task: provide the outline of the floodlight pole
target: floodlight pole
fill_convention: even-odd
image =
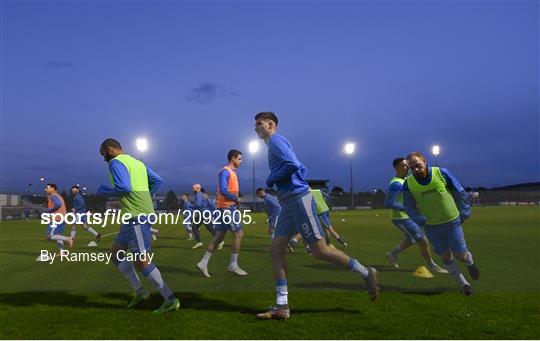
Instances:
[[[253,153],[253,166],[252,173],[253,179],[252,185],[253,190],[252,205],[252,212],[255,212],[255,206],[256,188],[255,169],[255,153]]]
[[[353,180],[352,161],[352,157],[353,156],[349,157],[349,161],[350,179],[350,187],[351,205],[351,209],[355,209],[354,199],[353,186]]]

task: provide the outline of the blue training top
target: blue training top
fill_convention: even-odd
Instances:
[[[305,195],[309,193],[309,187],[305,179],[307,170],[301,162],[297,158],[290,142],[282,136],[274,133],[268,141],[268,161],[270,170],[270,174],[267,179],[266,184],[270,188],[276,185],[278,192],[278,197],[280,201],[289,201]]]
[[[264,198],[267,209],[267,215],[270,217],[274,217],[278,216],[281,211],[281,207],[279,203],[277,198],[271,195],[267,194],[266,193]]]

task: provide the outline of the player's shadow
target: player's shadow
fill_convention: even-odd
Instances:
[[[132,295],[121,293],[104,293],[91,299],[84,295],[80,295],[72,294],[66,291],[42,291],[36,292],[0,293],[0,304],[9,305],[15,307],[27,307],[37,305],[56,306],[78,308],[97,308],[106,309],[127,310],[127,304],[131,301]],[[199,294],[195,293],[175,293],[181,302],[181,310],[188,310],[226,312],[235,312],[252,316],[263,311],[265,307],[256,308],[252,306],[247,306],[228,302],[217,299],[203,297]],[[332,313],[362,314],[361,310],[339,308],[337,307],[328,309],[295,309],[294,314]],[[148,299],[140,303],[135,310],[145,310],[150,311],[155,309],[161,305],[163,299],[158,293],[152,293]],[[101,298],[110,302],[100,302]],[[109,301],[116,301],[114,304]]]
[[[316,270],[333,271],[331,272],[342,271],[349,271],[348,269],[340,267],[330,263],[321,263],[317,262],[312,264],[305,264],[301,266],[304,267]],[[377,269],[380,272],[403,272],[412,273],[415,269],[395,268],[388,265],[370,265]]]
[[[397,268],[396,268],[390,265],[369,265],[376,269],[380,272],[403,272],[412,273],[414,270],[415,269]]]
[[[242,246],[241,250],[244,251],[246,251],[258,253],[264,253],[269,255],[269,247],[258,247]]]
[[[299,284],[293,284],[293,286],[302,289],[315,289],[319,290],[323,289],[353,291],[365,290],[365,285],[360,282],[356,283],[330,282],[315,282]],[[423,295],[429,296],[443,294],[443,293],[455,291],[455,288],[445,287],[440,287],[425,289],[421,290],[396,286],[392,285],[380,284],[379,287],[381,291],[381,298],[385,292],[390,292],[406,294]]]
[[[250,235],[246,235],[242,238],[245,239],[268,239],[270,244],[270,237],[268,236],[258,236]]]
[[[187,275],[192,277],[196,277],[200,278],[201,277],[201,273],[193,265],[193,270],[180,267],[174,267],[170,266],[160,265],[159,268],[161,272],[168,273],[179,273]]]
[[[338,272],[349,271],[348,269],[340,267],[330,263],[326,263],[318,262],[317,263],[307,264],[300,265],[303,267],[308,268],[315,270],[322,270],[327,271]]]
[[[223,301],[222,300],[205,298],[196,293],[183,293],[179,295],[181,302],[181,309],[206,311],[227,312],[237,312],[243,314],[248,314],[253,316],[258,313],[261,313],[266,307],[255,308],[252,306],[246,306]],[[324,309],[295,309],[294,314],[332,313],[362,314],[361,310],[339,308]]]
[[[16,255],[31,256],[34,258],[36,258],[40,256],[40,252],[38,251],[10,251],[8,252],[4,251],[0,252],[3,253],[8,253],[11,255]]]
[[[88,296],[82,295],[77,295],[64,291],[36,291],[34,292],[0,293],[0,304],[10,305],[16,307],[21,307],[37,305],[72,307],[98,308],[117,309],[125,309],[127,303],[123,304],[115,304],[89,300]],[[129,302],[130,296],[126,294],[122,298],[125,302]]]
[[[192,250],[192,248],[194,244],[184,245],[176,245],[162,244],[158,244],[160,245],[155,245],[155,248],[164,249],[172,249],[181,250],[179,249],[186,250]],[[200,248],[203,249],[205,248]]]

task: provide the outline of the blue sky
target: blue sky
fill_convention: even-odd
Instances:
[[[331,179],[330,185],[348,187],[348,162],[341,149],[345,140],[358,143],[353,162],[356,191],[385,187],[392,174],[391,159],[415,150],[428,153],[432,144],[441,144],[440,165],[448,168],[467,186],[491,186],[540,180],[539,163],[539,2],[516,2],[326,2],[266,3],[112,2],[6,2],[2,6],[2,191],[24,191],[31,182],[37,192],[41,175],[65,188],[79,182],[94,190],[107,179],[107,168],[97,151],[103,138],[116,137],[135,156],[134,140],[141,135],[149,138],[150,147],[143,160],[166,180],[163,190],[185,191],[195,181],[213,189],[217,174],[231,147],[246,151],[244,168],[238,171],[245,193],[251,189],[251,156],[247,154],[247,142],[255,138],[253,114],[272,109],[280,119],[279,131],[291,141],[310,178]],[[268,171],[264,147],[256,157],[258,185],[263,185]]]

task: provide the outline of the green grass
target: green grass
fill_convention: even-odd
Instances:
[[[154,243],[155,261],[169,285],[181,297],[181,311],[160,316],[151,315],[151,310],[159,306],[161,299],[157,292],[137,310],[126,310],[125,306],[130,298],[130,286],[113,266],[100,263],[56,263],[51,265],[34,261],[41,249],[55,250],[55,245],[43,239],[45,227],[36,222],[0,222],[0,337],[21,339],[94,339],[186,338],[193,339],[382,339],[536,339],[540,337],[540,209],[536,207],[487,207],[474,209],[473,218],[464,225],[467,242],[481,271],[481,280],[473,283],[474,296],[467,298],[459,293],[457,285],[449,275],[436,275],[432,280],[412,277],[413,270],[422,263],[416,245],[399,256],[400,269],[390,269],[383,254],[398,243],[403,236],[388,220],[388,211],[333,212],[332,219],[335,227],[349,242],[348,253],[366,264],[374,265],[380,271],[381,297],[376,303],[371,303],[357,275],[313,259],[300,248],[295,255],[288,255],[289,271],[289,301],[293,316],[287,321],[257,321],[253,315],[274,302],[274,286],[267,249],[269,242],[261,215],[254,215],[255,224],[245,227],[246,235],[238,262],[250,274],[245,277],[236,277],[226,271],[229,258],[227,247],[215,254],[210,264],[211,279],[204,278],[194,266],[205,250],[191,250],[192,242],[185,240],[185,232],[178,226],[159,226],[162,236]],[[80,228],[77,243],[73,251],[105,251],[111,243],[113,236],[106,237],[97,248],[89,249],[85,247],[91,237]],[[103,234],[115,232],[110,226]],[[203,230],[203,237],[208,241],[209,235]],[[151,288],[144,278],[145,287]]]

